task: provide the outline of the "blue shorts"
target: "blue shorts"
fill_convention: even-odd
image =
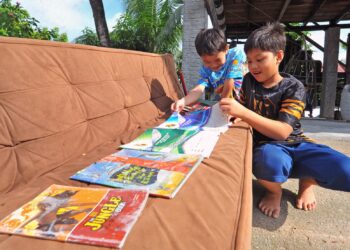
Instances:
[[[350,157],[343,154],[325,145],[310,143],[302,143],[294,145],[271,144],[262,145],[255,148],[253,154],[253,172],[256,178],[268,181],[283,183],[289,178],[312,178],[316,180],[320,186],[331,189],[345,191],[350,191]]]

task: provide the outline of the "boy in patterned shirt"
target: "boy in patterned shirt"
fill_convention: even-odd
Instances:
[[[316,201],[313,190],[313,185],[317,185],[334,190],[350,191],[350,161],[349,157],[324,145],[317,144],[304,136],[301,127],[300,121],[304,108],[305,90],[303,84],[291,75],[279,73],[279,65],[283,58],[286,40],[282,26],[275,22],[253,31],[247,40],[244,49],[247,55],[249,73],[245,75],[240,93],[241,97],[240,103],[232,99],[225,98],[220,101],[220,105],[223,112],[239,118],[250,124],[253,128],[254,149],[253,154],[253,172],[259,183],[266,188],[266,192],[257,206],[265,215],[275,218],[279,217],[282,192],[281,185],[289,178],[299,178],[299,189],[296,201],[296,207],[307,211],[315,209]]]
[[[172,111],[181,111],[184,107],[197,101],[203,94],[206,88],[213,88],[216,95],[216,100],[220,98],[237,96],[241,87],[243,76],[243,64],[246,59],[245,54],[239,49],[237,47],[230,49],[228,44],[226,43],[226,39],[224,34],[221,30],[213,28],[214,29],[202,29],[197,35],[195,41],[196,50],[202,60],[203,64],[199,71],[200,77],[198,81],[198,85],[194,88],[184,97],[175,102],[171,106]]]

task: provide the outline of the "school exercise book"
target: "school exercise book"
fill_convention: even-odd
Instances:
[[[147,188],[151,195],[169,198],[173,198],[187,179],[197,167],[203,159],[200,155],[177,154],[158,152],[153,152],[134,150],[124,149],[118,152],[105,157],[73,175],[71,179],[110,186],[121,188]]]
[[[137,190],[111,189],[105,188],[101,189],[82,187],[75,187],[56,185],[52,185],[35,198],[18,209],[0,221],[0,232],[10,234],[14,234],[63,241],[108,247],[121,248],[125,241],[128,234],[140,215],[144,207],[148,197],[148,192],[145,190]]]

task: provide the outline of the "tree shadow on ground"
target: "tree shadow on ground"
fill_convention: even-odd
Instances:
[[[283,193],[281,203],[281,210],[279,218],[275,219],[265,215],[260,211],[258,207],[258,203],[266,190],[255,180],[253,180],[253,227],[257,227],[265,229],[269,231],[275,231],[279,229],[285,222],[288,215],[288,203],[292,204],[292,207],[294,207],[295,200],[297,195],[289,190],[283,189]]]

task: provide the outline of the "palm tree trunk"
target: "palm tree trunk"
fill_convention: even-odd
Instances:
[[[110,41],[108,29],[106,21],[104,9],[102,0],[90,0],[90,4],[92,9],[95,23],[96,31],[101,44],[101,46],[107,47],[111,47],[111,43]]]

